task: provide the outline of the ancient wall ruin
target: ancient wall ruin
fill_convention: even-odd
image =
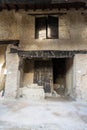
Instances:
[[[6,75],[5,90],[5,97],[8,98],[16,98],[17,96],[20,85],[20,82],[19,84],[20,80],[20,73],[18,67],[19,69],[19,58],[17,54],[12,54],[10,53],[10,49],[12,45],[8,45],[6,51],[6,68],[7,72]]]
[[[0,46],[0,91],[4,89],[5,85],[5,73],[6,69],[5,56],[6,46],[4,45],[2,46]]]
[[[75,90],[76,94],[76,97],[79,101],[79,99],[84,100],[86,100],[87,102],[87,54],[83,55],[79,54],[80,55],[76,55],[75,58],[75,65],[76,63],[75,68],[76,72],[74,73],[76,73],[75,78],[76,82],[75,80],[76,84],[76,92]]]
[[[0,13],[0,40],[17,39],[21,40],[20,41],[20,48],[26,50],[79,50],[77,49],[81,50],[86,48],[87,46],[87,42],[86,44],[87,38],[87,27],[86,29],[87,23],[87,16],[82,14],[83,11],[75,10],[72,9],[72,10],[67,11],[66,14],[62,15],[58,15],[59,19],[59,29],[58,27],[59,33],[59,39],[46,39],[42,40],[38,39],[35,39],[35,16],[33,15],[29,15],[29,12],[26,12],[22,10],[18,11],[20,12],[10,11],[5,10],[1,12]],[[57,11],[53,10],[55,11],[53,12],[58,12],[58,9]]]
[[[66,13],[62,15],[57,15],[59,18],[59,28],[58,26],[59,34],[59,38],[57,39],[42,39],[44,40],[39,39],[35,39],[35,15],[29,15],[29,13],[34,13],[33,11],[27,12],[23,11],[25,10],[20,10],[17,12],[13,11],[15,10],[10,11],[4,10],[1,12],[0,13],[0,40],[16,40],[16,39],[20,41],[19,49],[30,51],[28,50],[86,50],[87,46],[87,16],[85,15],[86,11],[85,10],[83,15],[82,11],[83,13],[83,10],[75,10],[74,9],[67,11],[61,10],[61,11]],[[73,76],[71,75],[73,70],[72,67],[69,73],[67,73],[67,78],[70,74],[72,78],[74,83],[73,82],[75,92],[75,96],[79,99],[87,99],[86,92],[87,91],[86,84],[86,65],[87,59],[85,54],[83,55],[76,55],[74,60],[74,74]],[[6,84],[6,96],[12,97],[11,96],[15,97],[18,89],[18,85],[20,86],[18,82],[19,77],[20,79],[20,74],[18,69],[19,63],[19,58],[17,54],[9,54],[10,50],[8,51],[7,49],[6,56],[6,67],[7,71]],[[25,86],[32,83],[33,77],[30,83],[29,78],[30,80],[33,76],[32,72],[30,73],[26,73],[24,74],[24,78],[23,85]],[[56,10],[48,11],[51,12],[57,12],[59,13],[60,11]],[[5,56],[1,54],[4,52],[0,52],[0,56]],[[43,13],[43,11],[38,11],[41,13]],[[69,86],[69,82],[67,82],[68,86]],[[70,79],[69,78],[66,80],[68,81]],[[70,89],[70,91],[73,91],[71,88]],[[41,15],[37,15],[37,17],[39,16]],[[44,11],[45,13],[47,12],[45,11]],[[0,64],[2,62],[1,60]],[[81,67],[84,66],[83,68]],[[75,79],[76,76],[76,81]]]

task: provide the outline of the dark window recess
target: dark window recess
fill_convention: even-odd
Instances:
[[[40,17],[35,19],[35,38],[38,39],[57,39],[58,37],[58,17],[49,16],[47,17]]]
[[[36,39],[41,38],[46,38],[46,17],[42,17],[40,18],[36,18],[35,21],[35,37]]]

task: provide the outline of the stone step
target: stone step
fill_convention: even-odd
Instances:
[[[21,93],[22,97],[32,99],[39,99],[44,98],[45,94],[44,96],[44,91],[43,86],[39,86],[36,84],[32,84],[31,86],[27,87],[20,88]]]
[[[26,85],[25,87],[30,88],[34,89],[32,88],[38,88],[36,89],[41,88],[43,88],[43,86],[39,86],[36,84],[29,84],[31,85]]]

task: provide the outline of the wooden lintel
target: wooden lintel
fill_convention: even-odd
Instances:
[[[4,41],[0,41],[0,45],[7,44],[11,44],[18,45],[19,44],[19,40],[2,40]]]
[[[45,13],[29,13],[28,15],[36,16],[37,15],[57,15],[61,16],[62,15],[66,15],[68,13],[64,12],[57,12],[51,13],[53,12],[49,12]]]
[[[11,48],[10,51],[10,53],[18,53],[18,50],[14,48]]]
[[[8,4],[6,4],[6,7],[9,12],[10,10],[10,5]]]
[[[10,10],[14,9],[18,11],[20,9],[24,9],[25,11],[29,10],[33,9],[32,10],[36,11],[38,9],[43,9],[41,10],[50,9],[48,10],[56,9],[60,9],[58,10],[62,9],[66,9],[69,10],[71,8],[79,9],[82,8],[86,9],[87,7],[87,0],[52,0],[54,1],[50,0],[36,0],[38,1],[34,0],[3,0],[5,1],[1,0],[0,1],[0,5],[1,9],[5,9]],[[4,2],[1,2],[2,1]]]
[[[16,7],[14,7],[17,12],[19,9],[18,5],[17,4],[13,5]]]
[[[60,51],[55,50],[43,51],[44,50],[38,51],[24,51],[18,50],[18,55],[24,58],[63,58],[72,57],[76,54],[87,54],[87,50],[81,50],[67,51],[64,50]]]

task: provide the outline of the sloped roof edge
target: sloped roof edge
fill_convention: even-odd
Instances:
[[[64,3],[69,3],[78,2],[82,2],[87,3],[87,0],[0,0],[0,4],[36,4],[34,3],[38,4],[42,4],[47,3],[52,4],[57,3],[55,4]]]

